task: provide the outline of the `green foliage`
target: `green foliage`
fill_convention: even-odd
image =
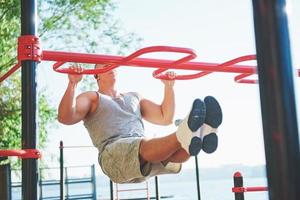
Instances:
[[[15,74],[1,84],[0,91],[0,131],[0,145],[1,149],[21,149],[21,137],[22,132],[21,127],[21,89],[20,74]],[[44,93],[40,92],[38,95],[38,122],[39,138],[38,149],[43,148],[46,142],[47,138],[47,129],[51,126],[55,119],[56,114],[56,110],[49,104]],[[17,165],[19,166],[20,162],[16,162],[18,163],[13,163],[14,166]]]
[[[113,18],[112,13],[115,7],[109,0],[90,0],[86,1],[78,0],[38,0],[39,29],[38,31],[42,46],[42,49],[61,50],[68,50],[84,52],[111,53],[121,54],[129,50],[137,49],[140,40],[134,33],[128,33],[121,28],[119,22]],[[21,148],[21,91],[20,74],[16,73],[0,84],[0,149],[17,149]],[[2,75],[17,62],[16,58],[17,52],[17,39],[20,34],[20,0],[0,0],[0,76]],[[56,111],[47,100],[47,91],[43,89],[38,94],[38,114],[39,148],[45,147],[47,139],[47,134],[49,127],[55,119]]]
[[[0,0],[0,55],[0,72],[2,72],[11,66],[15,61],[16,52],[17,38],[20,34],[20,30],[19,26],[20,22],[20,8],[19,1],[17,0]]]
[[[1,112],[0,119],[0,130],[1,130],[0,134],[1,138],[0,143],[0,147],[10,149],[20,148],[21,144],[21,117],[20,119],[21,113],[21,93],[16,91],[20,91],[20,81],[16,78],[16,74],[2,84],[0,88],[0,114]]]

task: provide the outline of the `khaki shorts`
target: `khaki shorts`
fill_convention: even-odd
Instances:
[[[139,153],[140,144],[142,139],[141,137],[134,137],[132,138],[121,138],[114,142],[107,145],[104,150],[99,157],[99,163],[103,171],[113,182],[118,183],[135,183],[142,182],[151,177],[161,174],[172,174],[179,173],[181,169],[181,163],[173,163],[169,162],[166,166],[161,163],[147,163],[142,167],[140,166]]]

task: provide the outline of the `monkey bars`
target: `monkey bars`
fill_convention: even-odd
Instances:
[[[99,69],[83,69],[82,74],[96,74],[103,73],[121,66],[144,67],[157,68],[153,73],[153,77],[160,79],[168,79],[168,77],[162,73],[169,69],[201,71],[197,73],[185,75],[178,75],[173,79],[178,80],[183,80],[199,78],[214,72],[220,72],[237,73],[234,80],[239,83],[256,83],[256,80],[244,79],[247,77],[256,73],[256,66],[240,65],[241,62],[248,61],[257,59],[255,55],[248,55],[239,57],[220,64],[218,63],[199,62],[191,61],[192,59],[196,58],[196,54],[193,49],[179,47],[165,46],[154,46],[143,48],[126,57],[108,55],[66,52],[41,50],[38,37],[30,35],[19,36],[18,43],[18,63],[0,78],[0,82],[4,80],[18,69],[21,65],[21,61],[27,60],[31,60],[39,62],[44,61],[54,61],[53,70],[57,72],[64,73],[75,74],[76,72],[70,69],[60,67],[67,62],[83,63],[90,64],[104,64],[106,67]],[[143,54],[153,53],[157,53],[159,52],[185,54],[183,57],[177,60],[160,59],[150,58],[142,58]]]

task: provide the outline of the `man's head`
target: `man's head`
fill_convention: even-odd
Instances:
[[[94,76],[97,82],[103,84],[114,84],[116,80],[116,76],[117,74],[115,69],[109,71],[104,73],[96,74]],[[96,64],[95,67],[95,69],[102,69],[107,65],[103,64]]]

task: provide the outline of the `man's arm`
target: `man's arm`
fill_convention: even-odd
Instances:
[[[69,75],[69,82],[66,90],[63,96],[59,105],[58,112],[58,121],[64,124],[69,125],[74,124],[80,121],[85,118],[86,114],[87,115],[91,108],[92,102],[88,95],[86,93],[79,95],[75,100],[75,92],[77,85],[81,80],[82,79],[82,75]],[[82,69],[79,67],[72,66],[71,68],[75,70],[76,71],[80,72]]]
[[[172,123],[173,121],[175,109],[175,96],[173,87],[174,85],[174,80],[165,80],[161,81],[163,82],[165,86],[164,91],[164,98],[161,104],[162,105],[159,105],[151,101],[146,99],[142,99],[140,103],[142,115],[144,119],[152,123],[160,125],[168,125]],[[168,73],[168,75],[172,78],[176,74],[172,73]]]

